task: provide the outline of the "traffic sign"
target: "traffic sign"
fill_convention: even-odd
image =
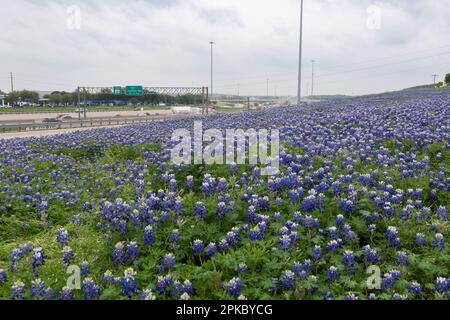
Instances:
[[[114,95],[122,95],[122,87],[118,86],[114,87]]]
[[[143,86],[127,86],[126,89],[126,95],[129,96],[142,96],[143,94]]]

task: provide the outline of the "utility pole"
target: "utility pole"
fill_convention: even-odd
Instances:
[[[211,77],[210,75],[211,82],[211,86],[210,99],[212,103],[213,95],[213,47],[215,43],[216,42],[211,41],[210,43],[211,49]]]
[[[269,97],[269,79],[267,79],[267,95],[265,96]]]
[[[11,92],[14,92],[14,81],[13,72],[10,73],[11,88]]]
[[[314,65],[316,61],[314,60],[312,60],[312,80],[311,84],[312,83],[311,94],[312,98],[314,95]]]
[[[434,74],[432,76],[434,79],[434,84],[436,84],[436,78],[440,75]]]
[[[302,40],[303,34],[302,36],[303,30],[303,0],[301,0],[300,20],[300,32],[299,51],[299,62],[298,81],[298,90],[297,99],[297,103],[299,106],[301,102],[301,98],[302,78]]]

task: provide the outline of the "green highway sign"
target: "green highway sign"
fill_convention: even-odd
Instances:
[[[122,87],[118,86],[116,86],[113,91],[114,93],[114,95],[122,95]]]
[[[142,96],[143,94],[143,86],[127,86],[125,91],[127,96]]]

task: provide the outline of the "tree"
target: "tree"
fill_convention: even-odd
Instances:
[[[57,93],[52,93],[49,97],[49,102],[53,104],[56,104],[57,105],[61,103],[62,99],[62,98],[61,94]]]
[[[20,96],[20,100],[24,102],[34,103],[38,103],[39,101],[39,95],[38,93],[33,91],[24,90],[19,92],[18,92]]]
[[[20,93],[16,91],[9,93],[6,98],[7,103],[12,104],[10,105],[15,106],[20,100]]]
[[[63,93],[65,94],[61,95],[61,102],[66,106],[70,104],[74,101],[74,97],[73,94],[69,93]]]
[[[130,102],[132,105],[136,105],[140,102],[139,99],[135,98],[132,98],[130,101]]]
[[[450,73],[448,73],[445,78],[445,83],[448,85],[450,85]]]

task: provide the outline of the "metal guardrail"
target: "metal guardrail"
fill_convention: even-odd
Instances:
[[[66,129],[87,128],[103,127],[124,125],[164,121],[192,117],[196,115],[174,115],[172,116],[156,116],[134,117],[123,117],[99,119],[78,120],[64,121],[59,122],[35,123],[7,124],[0,124],[0,133],[13,132],[27,132],[31,131],[54,130]]]

